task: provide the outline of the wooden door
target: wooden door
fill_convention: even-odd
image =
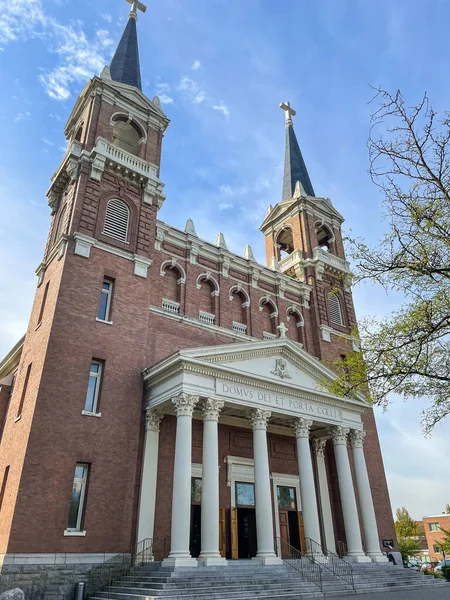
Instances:
[[[238,537],[238,528],[237,507],[231,507],[231,555],[232,560],[236,560],[239,558]]]
[[[304,556],[306,553],[306,542],[304,526],[304,521],[302,512],[298,513],[299,526],[300,540],[301,552]]]
[[[280,532],[280,539],[290,545],[289,527],[288,510],[280,510],[279,512]],[[281,547],[282,554],[285,554],[286,546],[283,553],[283,544]]]
[[[222,558],[226,558],[226,512],[225,508],[220,508],[219,519],[219,550]]]

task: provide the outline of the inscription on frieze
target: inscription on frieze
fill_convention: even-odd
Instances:
[[[276,410],[277,408],[282,409],[283,412],[288,411],[294,414],[306,415],[323,420],[340,422],[342,418],[341,410],[335,407],[310,401],[302,400],[262,390],[255,387],[247,386],[219,379],[216,379],[216,393],[221,396],[235,400],[245,401],[246,404],[254,405],[258,407],[263,406],[269,406]]]

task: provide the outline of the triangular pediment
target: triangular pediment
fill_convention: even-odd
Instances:
[[[289,388],[322,394],[330,395],[327,390],[326,381],[335,381],[336,375],[318,360],[309,354],[298,344],[286,338],[280,338],[275,340],[215,346],[197,349],[181,350],[178,355],[180,359],[210,365],[216,369],[218,373],[222,371],[229,376],[235,375],[241,379]],[[360,395],[354,401],[364,401],[364,397]]]

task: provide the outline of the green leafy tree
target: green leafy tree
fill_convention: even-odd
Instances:
[[[398,538],[403,538],[416,537],[419,535],[418,528],[418,524],[410,515],[408,511],[405,507],[396,510],[395,530]]]
[[[450,530],[446,530],[442,528],[441,527],[441,532],[444,533],[444,539],[437,543],[437,544],[441,553],[444,551],[447,555],[450,555]]]
[[[447,504],[446,507],[446,514],[450,514],[450,504]]]
[[[408,399],[425,398],[429,399],[429,408],[424,412],[422,424],[426,434],[430,434],[435,425],[450,413],[450,113],[439,119],[426,94],[418,105],[409,107],[400,91],[393,94],[379,88],[373,101],[378,107],[372,117],[372,129],[369,141],[370,175],[383,194],[388,233],[376,246],[370,247],[360,240],[351,240],[355,279],[376,282],[391,290],[401,293],[405,299],[403,306],[383,319],[373,319],[360,322],[361,351],[347,354],[345,362],[334,365],[340,376],[331,387],[332,391],[345,396],[369,390],[371,399],[377,405],[388,406],[390,393],[397,393]]]
[[[419,541],[417,538],[407,537],[398,537],[398,549],[402,556],[402,561],[407,561],[409,557],[414,557],[418,556],[421,550],[421,546]]]

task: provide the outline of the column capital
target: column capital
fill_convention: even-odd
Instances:
[[[314,438],[313,442],[315,453],[317,457],[324,458],[325,456],[325,451],[327,440],[326,438]]]
[[[177,417],[182,416],[186,416],[193,417],[193,412],[199,400],[199,397],[191,395],[185,393],[181,393],[177,396],[172,398],[172,404],[174,405]]]
[[[351,430],[349,438],[350,438],[350,441],[352,449],[357,448],[363,448],[364,443],[364,439],[366,436],[366,432],[362,430]]]
[[[252,412],[252,417],[251,415],[253,427],[253,431],[260,430],[267,430],[268,423],[271,416],[271,412],[261,409],[257,409]]]
[[[145,427],[147,431],[160,432],[160,424],[164,417],[164,415],[156,412],[152,409],[148,408],[146,411],[146,420]]]
[[[342,445],[347,445],[347,440],[350,429],[342,426],[336,426],[331,429],[331,431],[333,442],[335,446]]]
[[[297,438],[309,438],[311,428],[313,424],[313,421],[308,419],[303,418],[299,418],[295,420],[295,430]]]
[[[204,421],[213,421],[218,422],[220,413],[224,406],[224,402],[219,400],[211,399],[207,399],[203,405],[203,417]]]

